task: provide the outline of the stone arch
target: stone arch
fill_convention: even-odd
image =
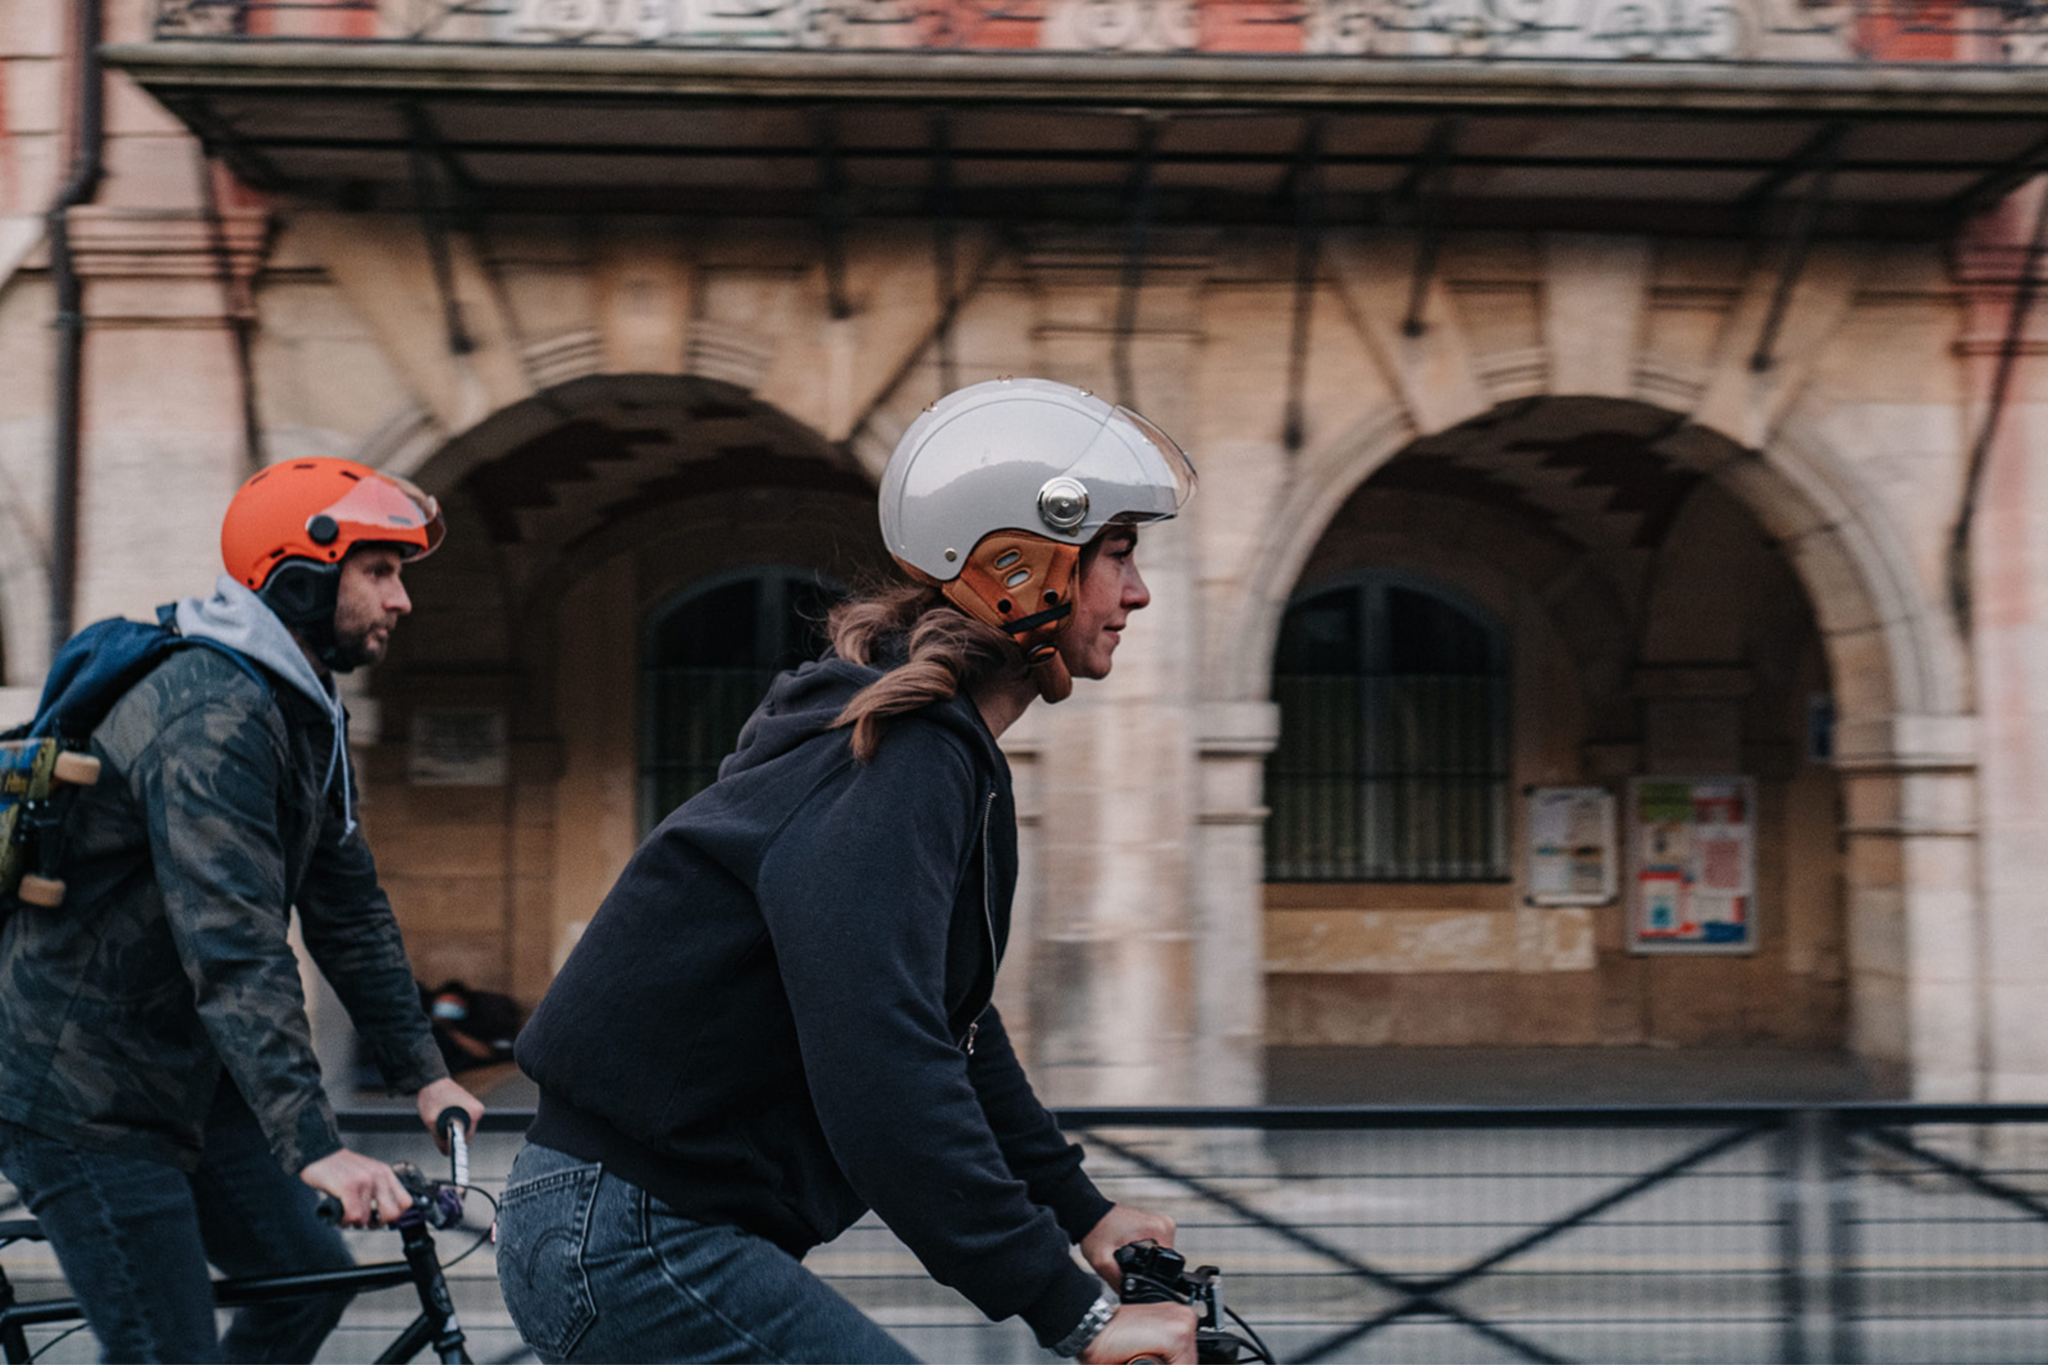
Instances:
[[[1904,536],[1854,469],[1812,424],[1793,414],[1759,451],[1677,413],[1634,400],[1541,396],[1507,402],[1441,431],[1417,432],[1410,412],[1390,402],[1300,457],[1207,647],[1206,683],[1212,702],[1244,705],[1264,701],[1282,612],[1318,545],[1347,500],[1398,457],[1419,450],[1459,458],[1503,424],[1626,421],[1642,435],[1648,455],[1731,496],[1754,520],[1793,574],[1810,607],[1838,709],[1835,764],[1847,812],[1838,824],[1849,931],[1849,1045],[1883,1087],[1937,1098],[1966,1098],[1981,1081],[1982,1059],[1974,1052],[1975,976],[1952,966],[1969,952],[1943,956],[1948,968],[1912,957],[1904,944],[1934,933],[1971,935],[1974,899],[1972,825],[1932,814],[1968,809],[1975,761],[1967,743],[1970,682],[1964,645],[1948,613],[1931,596]]]
[[[501,409],[444,441],[425,417],[398,413],[365,451],[441,498],[451,530],[438,556],[407,576],[416,608],[369,688],[381,740],[365,763],[368,823],[424,976],[453,975],[536,999],[577,924],[589,915],[639,838],[637,799],[640,616],[696,578],[750,564],[787,563],[859,579],[883,557],[872,521],[873,483],[847,454],[804,424],[735,385],[694,375],[584,375]],[[408,774],[419,726],[459,712],[494,715],[504,739],[503,784],[417,791]]]
[[[1830,660],[1838,668],[1865,671],[1869,656],[1844,654],[1862,633],[1876,631],[1883,690],[1852,721],[1895,714],[1940,715],[1964,711],[1969,690],[1962,645],[1947,614],[1926,598],[1900,531],[1876,511],[1876,499],[1857,495],[1857,474],[1811,428],[1792,422],[1767,452],[1752,452],[1713,431],[1686,423],[1682,414],[1664,413],[1669,432],[1650,449],[1723,485],[1747,507],[1792,561],[1830,643]],[[1388,405],[1308,453],[1293,473],[1212,647],[1211,697],[1219,701],[1261,701],[1280,615],[1301,571],[1339,508],[1376,470],[1423,439],[1402,412]],[[1573,403],[1647,410],[1650,406],[1621,400],[1568,399]],[[1505,404],[1451,432],[1529,405]]]

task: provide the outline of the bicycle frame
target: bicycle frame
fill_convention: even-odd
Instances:
[[[370,1263],[342,1270],[216,1280],[214,1288],[218,1306],[232,1307],[339,1291],[360,1292],[413,1283],[423,1310],[377,1359],[379,1365],[410,1361],[429,1344],[444,1365],[469,1362],[465,1339],[437,1255],[432,1233],[423,1221],[400,1226],[405,1260]],[[21,1303],[0,1267],[0,1356],[11,1365],[21,1365],[32,1358],[24,1331],[27,1327],[83,1320],[83,1312],[75,1297]],[[31,1219],[0,1223],[0,1243],[41,1236],[37,1226]]]

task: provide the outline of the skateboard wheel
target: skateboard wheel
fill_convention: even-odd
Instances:
[[[54,780],[63,783],[82,786],[95,785],[100,774],[101,762],[97,757],[87,754],[72,752],[63,752],[56,757],[51,772]]]
[[[64,881],[42,877],[34,874],[25,874],[20,883],[17,894],[24,903],[44,908],[54,908],[62,904],[66,888]]]

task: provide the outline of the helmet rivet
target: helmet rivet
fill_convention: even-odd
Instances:
[[[1071,532],[1085,521],[1089,505],[1089,496],[1085,486],[1071,477],[1058,476],[1043,484],[1038,497],[1038,511],[1045,524],[1057,531]]]
[[[946,561],[951,562],[957,560],[957,550],[950,548],[943,551],[943,556]]]
[[[339,527],[334,518],[324,513],[313,515],[307,524],[307,534],[315,543],[323,546],[333,544],[339,533]]]

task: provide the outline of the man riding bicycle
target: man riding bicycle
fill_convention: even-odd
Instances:
[[[415,1093],[423,1123],[453,1105],[478,1118],[483,1106],[447,1075],[357,815],[344,712],[332,675],[381,660],[398,618],[410,610],[401,569],[437,546],[444,527],[434,501],[410,485],[341,459],[306,459],[273,466],[252,477],[232,500],[221,529],[225,573],[211,597],[176,604],[178,633],[212,647],[179,647],[123,694],[90,737],[102,774],[68,813],[63,905],[17,907],[0,928],[0,1166],[38,1219],[109,1360],[310,1360],[348,1302],[335,1296],[244,1309],[223,1341],[217,1334],[208,1260],[233,1276],[340,1268],[354,1263],[338,1232],[315,1218],[315,1190],[339,1197],[347,1224],[371,1225],[411,1204],[391,1167],[343,1147],[321,1082],[288,928],[295,907],[305,945],[339,995],[393,1093]]]

